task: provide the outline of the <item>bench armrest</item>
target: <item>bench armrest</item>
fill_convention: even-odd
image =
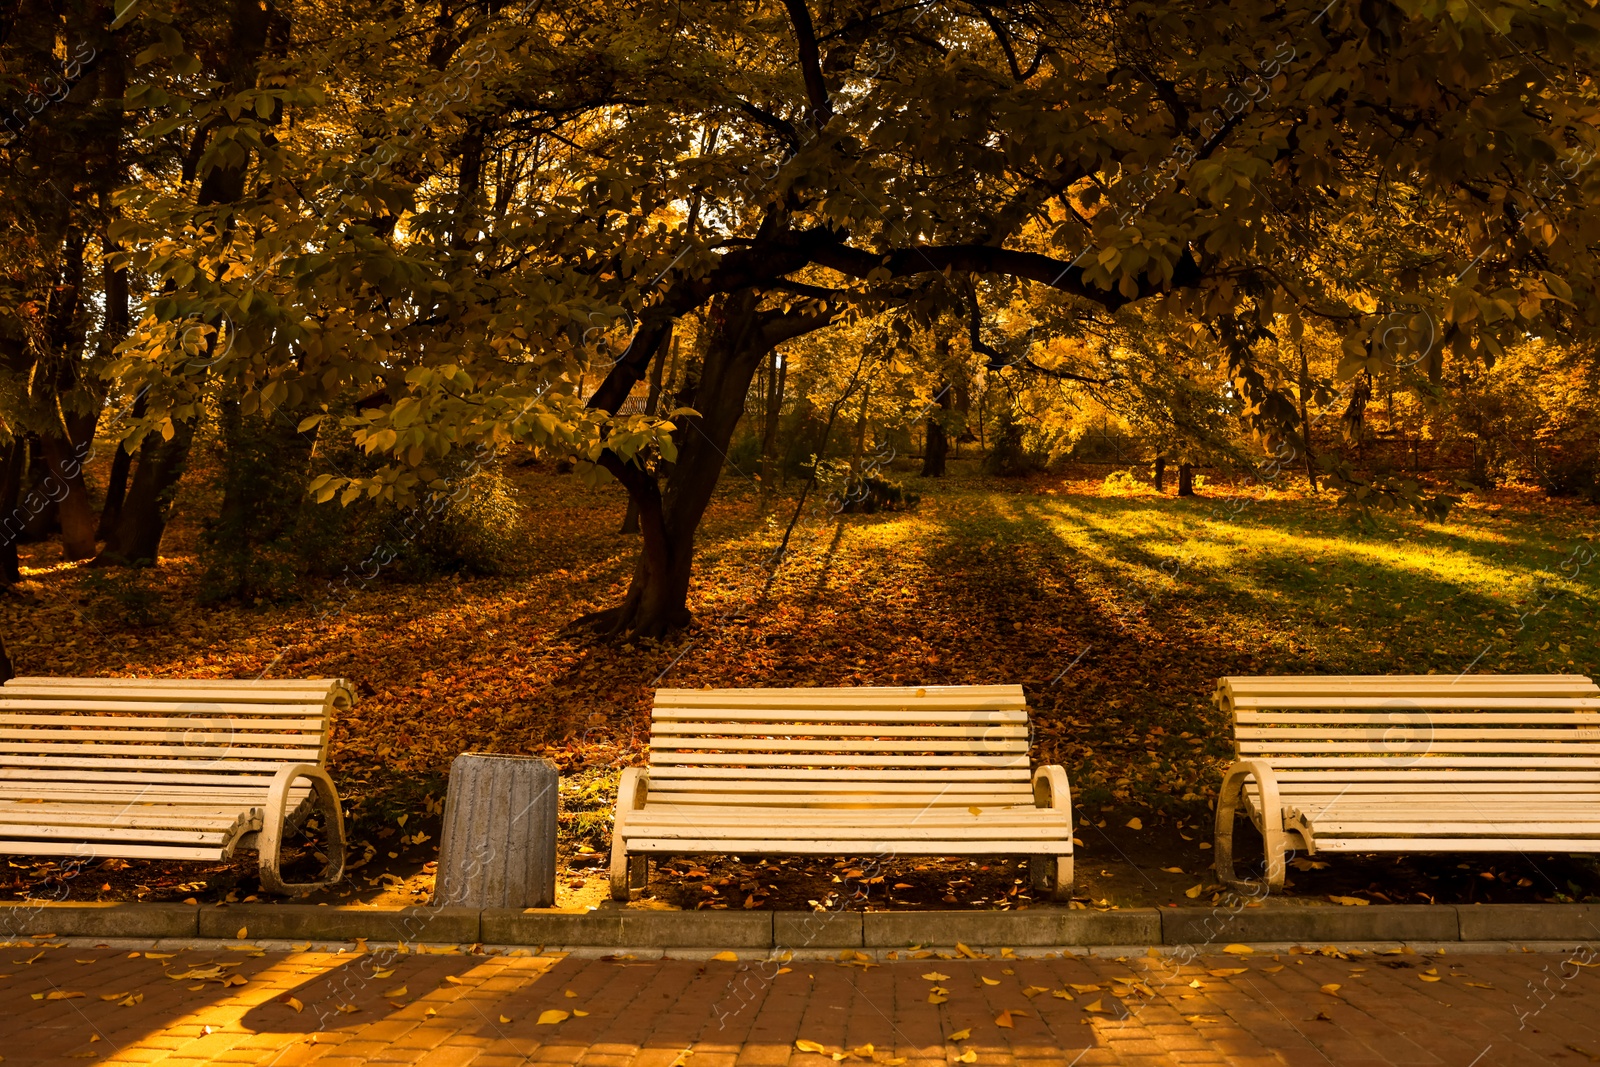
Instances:
[[[1270,765],[1260,760],[1240,760],[1231,765],[1225,774],[1218,796],[1215,827],[1215,868],[1220,880],[1231,887],[1252,890],[1258,888],[1239,879],[1233,869],[1233,833],[1235,816],[1244,799],[1243,790],[1247,780],[1254,778],[1260,792],[1258,813],[1251,818],[1261,829],[1267,868],[1267,891],[1282,887],[1285,874],[1285,839],[1283,815],[1276,776]]]
[[[1061,854],[1031,857],[1030,866],[1034,892],[1060,902],[1070,901],[1073,877],[1071,792],[1065,770],[1060,765],[1045,765],[1036,769],[1031,780],[1036,807],[1062,812],[1067,825],[1067,840]]]
[[[261,885],[268,892],[289,895],[305,894],[340,881],[344,873],[346,843],[341,803],[332,779],[322,767],[314,764],[291,764],[280,769],[270,786],[263,814],[263,824],[258,837]],[[323,880],[312,883],[284,883],[280,872],[280,854],[283,831],[289,814],[288,805],[289,792],[293,782],[303,777],[311,781],[318,806],[323,813],[327,842],[327,864]]]
[[[619,781],[617,801],[614,812],[610,881],[613,899],[625,901],[629,899],[630,888],[643,888],[645,873],[642,869],[646,856],[637,857],[631,866],[634,877],[630,878],[630,863],[626,850],[624,830],[628,812],[644,807],[648,791],[648,768],[634,766],[624,769]]]

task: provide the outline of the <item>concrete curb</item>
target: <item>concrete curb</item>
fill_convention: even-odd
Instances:
[[[1012,912],[774,912],[610,910],[577,913],[540,910],[406,907],[396,908],[262,904],[199,906],[174,904],[26,902],[0,905],[0,940],[56,936],[134,940],[192,939],[303,942],[354,941],[531,946],[595,949],[735,949],[797,952],[939,946],[1010,947],[1182,946],[1187,949],[1218,949],[1230,943],[1321,944],[1363,942],[1556,942],[1568,944],[1600,941],[1600,905],[1399,905],[1351,907],[1285,905],[1255,908],[1133,909],[1106,912],[1039,908]]]

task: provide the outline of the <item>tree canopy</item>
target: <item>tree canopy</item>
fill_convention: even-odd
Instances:
[[[1591,4],[1378,0],[1122,3],[820,2],[344,5],[334,0],[148,0],[126,5],[25,6],[0,39],[9,130],[4,355],[9,432],[41,432],[58,467],[95,432],[140,460],[105,555],[155,557],[162,508],[206,405],[223,401],[371,457],[365,468],[321,473],[310,488],[322,498],[408,500],[449,485],[452,454],[515,442],[569,452],[623,482],[639,511],[644,546],[629,601],[596,625],[652,634],[682,622],[697,526],[761,362],[780,344],[831,329],[910,354],[930,338],[955,338],[987,372],[1088,390],[1176,448],[1216,455],[1224,422],[1244,427],[1256,455],[1306,444],[1309,400],[1357,419],[1374,387],[1446,406],[1461,392],[1459,368],[1489,365],[1530,339],[1589,345],[1598,327],[1600,15]],[[693,386],[651,412],[627,407],[692,320],[696,346]],[[1401,479],[1365,479],[1331,456],[1327,474],[1355,500],[1436,510],[1448,502]]]

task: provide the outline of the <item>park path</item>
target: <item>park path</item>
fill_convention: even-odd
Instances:
[[[450,953],[264,951],[246,946],[177,950],[165,957],[70,945],[0,948],[0,1042],[4,1067],[92,1062],[347,1067],[370,1063],[495,1067],[532,1063],[714,1067],[856,1063],[946,1064],[1317,1065],[1570,1065],[1600,1062],[1600,971],[1590,954],[1268,954],[1206,957],[1181,966],[1171,958],[925,958],[892,962],[676,960]]]

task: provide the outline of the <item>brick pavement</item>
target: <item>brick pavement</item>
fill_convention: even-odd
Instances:
[[[505,1067],[539,1063],[713,1067],[831,1064],[839,1060],[907,1064],[1240,1065],[1244,1067],[1473,1067],[1600,1063],[1600,968],[1587,968],[1588,954],[1330,955],[1285,953],[1210,957],[1182,967],[1170,958],[903,959],[874,966],[833,961],[604,960],[532,954],[263,952],[244,946],[176,951],[164,958],[78,945],[0,947],[0,1056],[5,1066],[83,1063],[352,1067],[365,1063],[450,1067]],[[540,1023],[545,1012],[568,1012],[560,1022]],[[816,1042],[822,1053],[797,1048],[796,1041]]]

